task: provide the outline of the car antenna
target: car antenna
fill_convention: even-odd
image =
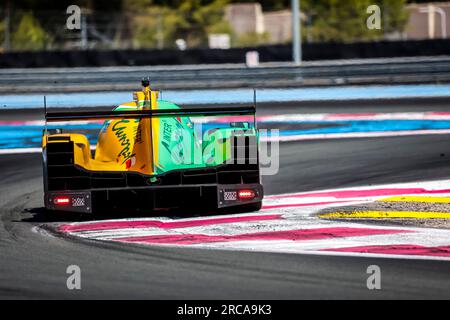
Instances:
[[[145,98],[143,99],[145,100],[143,105],[143,109],[144,108],[146,107],[146,103],[145,101],[149,101],[150,105],[150,109],[151,109],[152,101],[151,103],[152,97],[151,92],[148,91],[151,91],[150,86],[150,81],[149,77],[144,77],[141,82],[142,86],[142,89],[144,93]]]
[[[150,82],[149,77],[144,77],[141,82],[142,86],[143,87],[145,88],[150,86]]]

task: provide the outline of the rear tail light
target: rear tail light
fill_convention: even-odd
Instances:
[[[59,196],[54,199],[54,204],[57,205],[66,205],[70,204],[70,199],[71,201],[70,197],[66,196]]]
[[[241,199],[251,199],[255,198],[255,192],[252,190],[246,189],[244,190],[240,190],[238,193],[238,197]]]

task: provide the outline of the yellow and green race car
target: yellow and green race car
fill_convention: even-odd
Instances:
[[[85,213],[118,212],[150,212],[167,209],[203,209],[214,211],[225,208],[229,211],[258,211],[261,207],[263,192],[260,177],[258,144],[259,138],[255,116],[255,106],[244,107],[182,108],[171,102],[160,99],[158,91],[151,90],[149,80],[143,80],[143,90],[133,94],[133,101],[123,104],[111,111],[65,112],[46,112],[46,127],[43,133],[44,194],[45,207],[49,210]],[[97,123],[100,129],[95,135],[78,132],[68,132],[63,128],[50,128],[47,124],[57,126],[64,123]]]

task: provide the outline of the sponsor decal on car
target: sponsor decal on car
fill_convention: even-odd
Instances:
[[[127,124],[130,123],[130,120],[123,119],[118,121],[112,126],[112,130],[123,148],[121,150],[118,155],[118,158],[123,157],[123,159],[122,164],[127,163],[126,162],[136,155],[132,153],[131,147],[132,149],[131,143],[129,139],[126,134]]]

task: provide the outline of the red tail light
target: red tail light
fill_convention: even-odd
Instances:
[[[238,193],[238,197],[241,199],[251,199],[255,198],[255,192],[252,190],[246,189],[244,190],[240,190]]]
[[[70,197],[66,196],[59,196],[54,199],[54,204],[59,205],[68,205],[70,202]]]

